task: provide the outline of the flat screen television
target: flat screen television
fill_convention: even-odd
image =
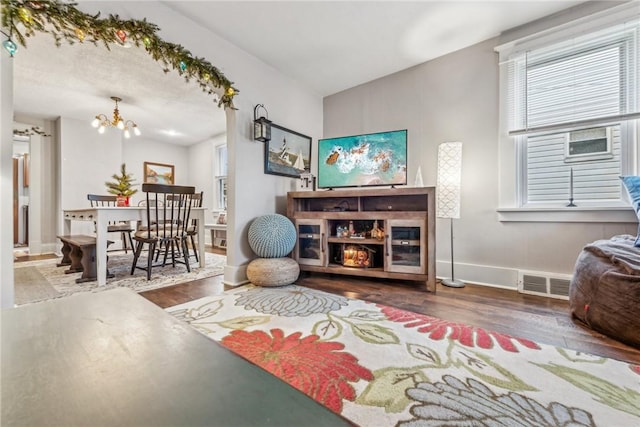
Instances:
[[[407,130],[392,131],[342,137],[318,139],[318,188],[333,188],[350,187],[407,185]]]

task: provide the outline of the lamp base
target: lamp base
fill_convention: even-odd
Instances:
[[[454,279],[441,279],[441,284],[449,287],[460,288],[464,287],[465,285],[464,283],[458,280]]]

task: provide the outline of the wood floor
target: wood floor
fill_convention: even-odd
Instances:
[[[336,276],[315,273],[302,275],[296,284],[350,297],[387,305],[452,321],[464,323],[491,330],[544,343],[629,362],[640,365],[640,349],[635,349],[590,330],[574,319],[570,315],[567,301],[522,294],[514,291],[471,285],[461,288],[449,288],[438,284],[436,294],[428,293],[418,283],[377,279],[365,279],[343,276]],[[147,299],[164,308],[219,293],[225,289],[221,276],[217,276],[141,293]],[[18,261],[34,260],[41,257],[27,256]],[[224,250],[206,249],[211,252],[224,254]]]
[[[449,288],[438,284],[436,294],[428,293],[418,283],[377,279],[364,279],[342,276],[336,276],[315,273],[303,275],[296,284],[350,297],[387,305],[452,321],[465,323],[491,330],[544,343],[629,362],[640,365],[640,350],[630,347],[590,330],[571,318],[567,301],[521,294],[514,291],[471,285],[461,288]],[[222,292],[222,275],[174,286],[140,293],[147,299],[164,308]]]

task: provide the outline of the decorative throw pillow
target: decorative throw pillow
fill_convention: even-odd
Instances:
[[[628,193],[634,210],[640,222],[640,176],[622,176],[620,177]],[[639,226],[638,235],[634,244],[636,247],[640,247],[640,224]]]

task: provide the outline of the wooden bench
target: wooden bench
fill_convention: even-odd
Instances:
[[[80,283],[97,280],[96,263],[96,239],[94,236],[82,235],[63,235],[58,237],[63,244],[62,251],[63,258],[56,266],[70,266],[65,272],[66,274],[82,272],[82,276],[76,280],[76,283]],[[114,277],[107,269],[107,278]],[[112,243],[112,241],[108,241],[108,245]]]

